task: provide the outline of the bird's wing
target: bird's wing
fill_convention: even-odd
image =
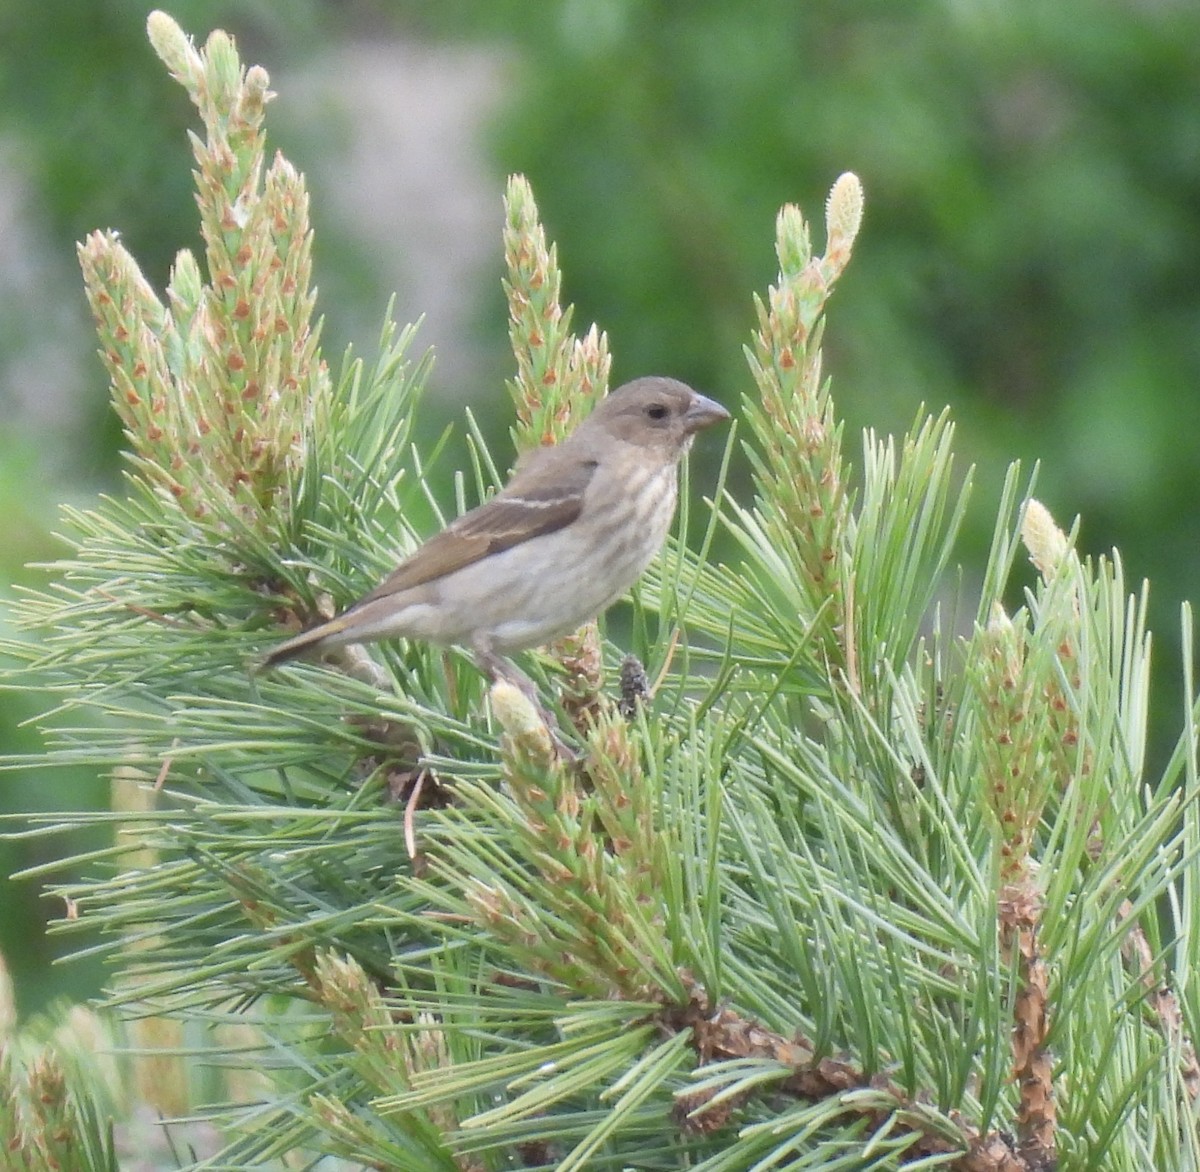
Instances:
[[[560,529],[577,520],[582,509],[584,496],[598,463],[568,452],[562,446],[534,451],[506,487],[492,499],[466,513],[422,545],[378,586],[354,605],[358,606],[434,580],[528,540]]]

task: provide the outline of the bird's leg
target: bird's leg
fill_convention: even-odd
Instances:
[[[554,716],[543,704],[533,681],[510,660],[499,654],[486,641],[478,640],[472,644],[476,665],[492,682],[503,680],[518,688],[534,707],[547,730],[560,757],[569,763],[577,760],[577,754],[562,739],[558,731],[558,723]]]

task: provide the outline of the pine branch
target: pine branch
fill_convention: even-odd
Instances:
[[[113,810],[29,818],[12,834],[50,836],[85,821],[111,827],[111,845],[29,872],[72,910],[56,931],[92,930],[115,970],[108,1012],[125,1016],[133,1041],[173,1034],[154,1055],[157,1086],[195,1086],[197,1068],[218,1065],[204,1103],[187,1103],[223,1145],[207,1167],[338,1158],[386,1168],[957,1168],[965,1171],[1200,1166],[1195,1116],[1200,825],[1195,690],[1185,679],[1187,725],[1163,773],[1146,776],[1149,651],[1144,589],[1131,597],[1119,558],[1086,561],[1010,469],[977,596],[954,598],[953,566],[970,476],[955,480],[949,417],[921,415],[905,438],[864,436],[861,475],[842,456],[843,428],[820,360],[826,302],[847,264],[863,210],[858,180],[843,175],[830,195],[823,255],[795,207],[777,220],[778,279],[762,301],[748,356],[758,393],[742,404],[754,494],[741,501],[725,489],[733,442],[714,476],[716,504],[699,549],[675,541],[634,592],[634,645],[617,649],[594,623],[534,666],[540,688],[557,686],[581,747],[578,762],[563,761],[528,698],[427,647],[402,645],[265,677],[243,670],[268,640],[346,605],[418,541],[413,504],[443,520],[450,514],[431,477],[440,452],[414,447],[410,422],[428,361],[410,359],[413,331],[384,327],[377,357],[330,375],[318,345],[304,182],[282,158],[266,166],[267,77],[218,32],[198,50],[165,15],[149,21],[154,48],[195,101],[204,129],[194,140],[204,261],[183,253],[161,298],[114,235],[92,235],[80,254],[115,403],[132,448],[125,496],[63,514],[70,548],[47,591],[26,596],[7,687],[40,687],[47,706],[45,768],[85,762],[116,777]],[[524,179],[508,183],[504,226],[517,451],[559,438],[604,394],[610,362],[604,333],[572,334],[557,262]],[[77,1158],[112,1166],[91,1074],[5,1040],[1,1116],[24,1161]],[[456,508],[491,491],[500,465],[475,434]],[[1017,608],[1003,606],[1023,575],[1022,544],[1037,570]],[[128,1054],[126,1086],[146,1086],[149,1058]],[[739,562],[714,560],[727,535]]]

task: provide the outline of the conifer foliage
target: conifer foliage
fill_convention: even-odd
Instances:
[[[766,1169],[1197,1169],[1197,789],[1191,680],[1179,748],[1158,777],[1144,765],[1150,643],[1143,591],[1130,595],[1119,558],[1087,560],[1011,469],[983,571],[960,576],[953,563],[971,476],[954,473],[948,417],[923,415],[902,439],[866,434],[854,469],[820,358],[826,301],[849,260],[864,208],[859,180],[843,174],[829,196],[822,253],[795,206],[777,218],[778,280],[757,303],[740,437],[696,478],[714,495],[698,550],[674,540],[634,593],[633,648],[616,648],[595,624],[529,659],[540,692],[561,723],[554,737],[521,690],[483,681],[465,657],[405,644],[255,675],[254,658],[274,640],[349,603],[421,539],[412,517],[444,518],[484,497],[502,477],[476,433],[453,503],[439,498],[409,427],[425,370],[408,330],[384,329],[378,356],[330,371],[319,348],[304,179],[283,158],[264,162],[268,77],[218,31],[198,50],[167,16],[151,15],[150,40],[204,124],[193,140],[204,260],[182,252],[161,298],[114,233],[97,232],[79,247],[84,278],[130,454],[124,495],[64,515],[71,547],[46,592],[27,596],[9,683],[47,696],[45,768],[81,761],[113,772],[112,847],[41,872],[71,911],[61,928],[98,928],[114,969],[106,1019],[130,1046],[117,1081],[0,1018],[0,1116],[15,1167],[115,1168],[139,1103],[192,1121],[165,1125],[180,1165],[235,1169],[274,1163],[468,1172],[508,1168]],[[606,390],[609,342],[596,327],[576,336],[529,186],[514,176],[506,193],[505,239],[517,450],[562,436]],[[150,1045],[183,1082],[171,1099],[143,1076]],[[748,500],[725,491],[726,465],[740,451],[753,471]],[[45,834],[97,816],[79,814],[12,832]]]

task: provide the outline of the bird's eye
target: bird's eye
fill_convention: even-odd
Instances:
[[[668,416],[669,412],[667,407],[660,403],[655,403],[646,407],[646,414],[651,420],[660,421],[664,419]]]

